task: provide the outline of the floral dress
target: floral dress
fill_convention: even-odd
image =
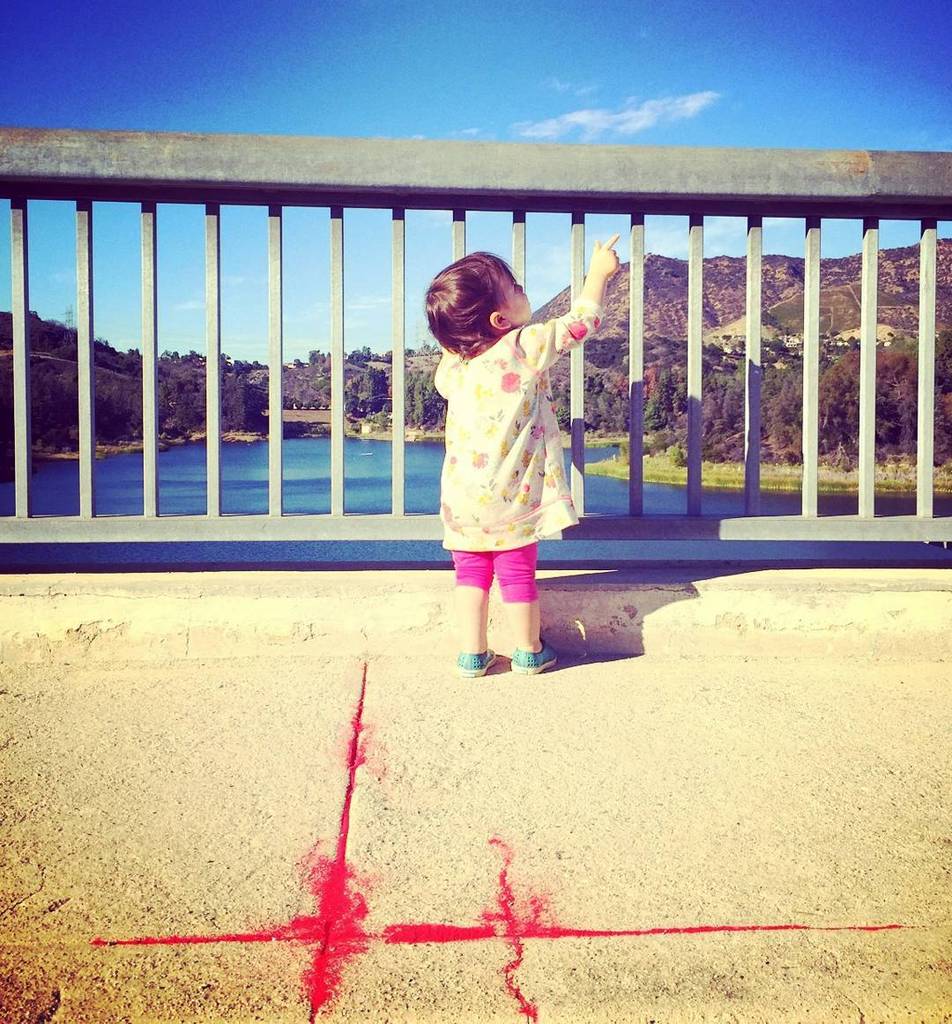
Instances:
[[[578,523],[564,471],[564,458],[548,370],[561,354],[579,346],[601,323],[602,307],[589,300],[577,300],[565,316],[510,331],[487,350],[468,360],[445,351],[436,372],[435,386],[448,403],[445,437],[445,454],[441,477],[441,518],[444,528],[444,549],[466,551],[504,550],[525,546]]]

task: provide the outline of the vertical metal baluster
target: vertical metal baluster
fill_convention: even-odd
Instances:
[[[803,388],[802,431],[802,516],[816,517],[818,513],[817,494],[818,471],[819,314],[821,230],[820,217],[807,217],[805,221],[804,306],[802,361]]]
[[[526,211],[515,210],[512,214],[512,268],[517,281],[525,289],[526,253]]]
[[[156,249],[157,241],[156,202],[142,202],[141,207],[141,278],[142,378],[143,486],[143,513],[148,518],[158,516],[158,468],[157,463],[158,441],[157,394],[157,272]]]
[[[462,209],[455,209],[452,215],[452,261],[454,262],[464,257],[466,253],[466,211]]]
[[[221,311],[220,208],[219,204],[210,203],[205,205],[205,255],[206,373],[206,478],[207,494],[206,509],[208,517],[219,517],[222,511],[221,492]]]
[[[331,207],[330,215],[331,279],[330,295],[331,315],[331,515],[338,516],[344,515],[344,334],[343,207]]]
[[[391,373],[392,499],[392,516],[405,516],[405,323],[406,309],[405,286],[405,210],[395,208],[392,212],[392,350]]]
[[[644,281],[645,225],[643,213],[632,213],[631,218],[630,239],[629,286],[629,433],[629,515],[643,515],[644,509],[643,487],[644,429]]]
[[[95,391],[92,256],[93,209],[90,199],[76,202],[77,357],[78,385],[79,480],[80,518],[89,519],[95,515],[95,488],[94,469],[96,446],[95,413]]]
[[[571,495],[576,512],[580,517],[584,515],[584,476],[585,454],[584,395],[584,347],[577,347],[570,351],[570,410],[571,432]],[[581,293],[584,282],[585,256],[585,216],[583,211],[573,211],[571,215],[571,304],[575,302]]]
[[[282,391],[283,355],[282,280],[282,208],[277,205],[270,205],[268,215],[268,276],[269,396],[269,516],[283,516],[283,396]]]
[[[745,373],[745,450],[745,516],[760,515],[761,406],[761,384],[762,380],[761,343],[762,259],[762,216],[748,216],[747,221],[746,277]]]
[[[933,518],[934,460],[935,372],[936,286],[937,242],[937,219],[923,219],[920,223],[920,279],[919,302],[917,455],[917,517]]]
[[[876,366],[876,353],[878,253],[878,218],[863,218],[863,227],[861,301],[859,407],[859,516],[872,518],[874,514]]]
[[[702,374],[702,273],[703,251],[703,214],[689,214],[689,221],[687,387],[688,412],[687,423],[687,516],[701,516]]]
[[[11,239],[14,420],[15,517],[26,518],[32,515],[32,500],[31,487],[32,465],[30,362],[29,281],[28,235],[28,199],[15,197],[11,202]]]

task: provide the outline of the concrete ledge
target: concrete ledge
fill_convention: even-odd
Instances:
[[[0,661],[114,661],[233,657],[285,650],[293,654],[373,656],[392,654],[452,656],[455,651],[451,570],[84,574],[45,574],[0,577]],[[699,658],[717,656],[822,658],[855,656],[882,661],[952,661],[952,574],[942,569],[781,569],[699,575],[695,570],[554,570],[539,572],[544,633],[561,652],[574,657],[651,654],[656,657]],[[511,646],[502,604],[494,587],[490,611],[490,644],[506,654]]]

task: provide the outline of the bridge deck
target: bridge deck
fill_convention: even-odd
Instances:
[[[952,861],[952,721],[947,653],[923,643],[918,661],[893,657],[892,602],[906,602],[907,622],[926,623],[926,605],[946,622],[947,576],[893,573],[886,591],[870,575],[784,573],[786,592],[741,576],[683,582],[674,577],[587,588],[588,604],[568,579],[543,579],[550,624],[573,600],[587,646],[567,642],[561,669],[533,678],[512,675],[504,657],[482,681],[456,679],[438,592],[446,576],[424,573],[433,608],[419,589],[401,606],[385,573],[373,580],[390,654],[371,642],[372,623],[357,624],[369,586],[352,574],[352,612],[322,635],[312,592],[322,578],[333,615],[336,574],[265,574],[254,594],[234,576],[5,578],[0,610],[33,609],[33,641],[5,615],[0,697],[4,823],[0,876],[0,971],[6,1020],[238,1022],[371,1021],[824,1020],[939,1020],[952,1003],[950,868]],[[116,611],[123,602],[158,634],[192,617],[188,646],[143,643],[127,628],[123,658]],[[231,587],[233,622],[262,623],[254,654],[214,623]],[[708,630],[685,610],[728,600],[736,617]],[[738,623],[758,602],[764,612],[741,645]],[[615,600],[643,611],[611,626]],[[785,639],[780,618],[797,606],[802,614]],[[506,652],[505,630],[493,619],[491,640]],[[854,613],[860,599],[872,602],[864,625]],[[836,634],[849,654],[823,653]],[[178,588],[182,607],[155,597]],[[809,643],[825,613],[827,636]],[[282,601],[298,594],[296,619]],[[278,635],[293,618],[297,639]],[[759,628],[779,650],[753,640]],[[867,657],[851,641],[866,634]]]

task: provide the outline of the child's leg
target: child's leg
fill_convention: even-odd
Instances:
[[[506,604],[507,611],[516,645],[520,649],[536,653],[542,650],[540,635],[540,614],[539,603],[537,599],[531,602],[510,602]]]
[[[487,650],[488,599],[493,576],[492,553],[452,551],[456,573],[455,606],[460,649],[461,653],[481,654]]]
[[[480,654],[486,651],[488,646],[487,635],[489,591],[475,586],[457,585],[455,592],[455,603],[460,653]]]
[[[537,588],[535,578],[538,550],[538,544],[534,543],[521,548],[495,553],[495,569],[516,645],[520,649],[537,653],[542,649],[540,637],[540,613]]]

